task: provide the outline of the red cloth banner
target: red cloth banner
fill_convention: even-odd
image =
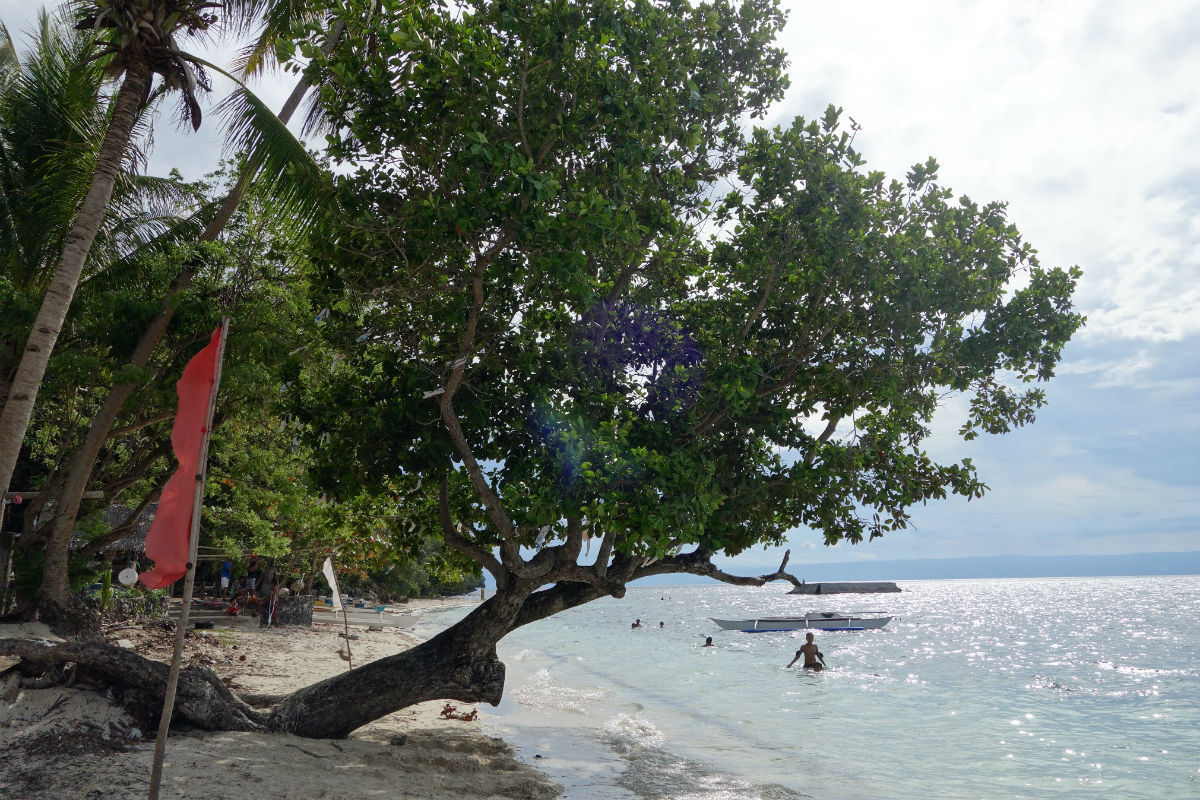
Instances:
[[[179,466],[162,491],[157,510],[146,538],[145,554],[156,563],[154,568],[139,575],[140,581],[151,590],[166,587],[185,575],[190,546],[190,530],[194,508],[201,455],[205,441],[208,410],[216,379],[221,331],[219,326],[211,336],[210,343],[191,359],[177,384],[178,407],[171,438],[172,444]]]

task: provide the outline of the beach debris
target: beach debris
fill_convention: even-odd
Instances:
[[[389,744],[396,746],[402,746],[406,744],[408,737],[406,733],[399,733],[390,737]]]
[[[444,719],[453,719],[463,721],[473,721],[478,719],[477,709],[471,709],[470,712],[458,712],[456,706],[446,703],[440,715]]]
[[[329,760],[320,754],[291,743],[286,743],[286,746],[291,747],[309,756],[319,760]]]

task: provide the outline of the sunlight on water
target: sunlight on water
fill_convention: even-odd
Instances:
[[[513,633],[500,646],[509,671],[505,700],[489,722],[531,757],[531,747],[549,751],[537,765],[567,786],[567,798],[698,798],[861,800],[913,796],[937,799],[1113,797],[1159,800],[1200,797],[1200,624],[1200,577],[907,582],[901,595],[788,596],[782,583],[759,589],[727,586],[634,589],[624,599],[592,603]],[[720,631],[707,617],[745,617],[834,609],[883,612],[900,617],[883,630],[816,634],[830,669],[822,673],[784,668],[804,639],[799,632],[748,634]],[[716,647],[700,648],[705,636],[713,636]],[[631,631],[631,620],[640,617],[646,627]]]

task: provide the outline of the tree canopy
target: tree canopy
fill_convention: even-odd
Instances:
[[[762,115],[784,87],[782,54],[769,43],[783,20],[773,3],[478,3],[459,16],[434,7],[395,19],[390,41],[328,62],[341,90],[325,95],[338,131],[331,154],[356,170],[339,182],[341,207],[312,253],[318,289],[332,311],[328,330],[347,355],[336,367],[297,386],[292,407],[332,456],[320,467],[325,490],[334,495],[399,477],[430,492],[445,482],[445,519],[424,521],[494,572],[501,586],[526,567],[502,554],[596,540],[599,556],[589,570],[566,569],[572,580],[610,589],[657,563],[695,568],[680,550],[735,554],[757,544],[778,544],[797,525],[820,531],[827,542],[870,538],[907,525],[910,506],[954,494],[977,496],[985,488],[970,462],[938,464],[922,450],[933,414],[945,393],[969,394],[972,412],[962,434],[1001,433],[1032,420],[1062,347],[1081,321],[1069,305],[1077,271],[1043,268],[998,203],[978,204],[939,185],[935,161],[915,166],[901,182],[867,170],[835,108],[817,120],[743,131],[743,118]],[[628,558],[621,582],[607,571],[610,553]]]
[[[315,559],[323,545],[354,555],[364,572],[383,571],[401,555],[435,577],[489,570],[498,591],[461,621],[421,645],[294,693],[262,712],[219,693],[200,672],[190,678],[201,724],[337,737],[405,705],[436,698],[499,702],[505,677],[494,645],[513,628],[601,596],[622,596],[630,580],[680,571],[758,585],[787,573],[740,577],[717,569],[712,556],[783,543],[791,531],[808,529],[828,543],[864,541],[908,526],[914,505],[987,489],[970,459],[940,464],[925,451],[935,413],[949,394],[968,398],[962,438],[1004,433],[1033,421],[1064,345],[1083,322],[1070,303],[1079,270],[1042,266],[998,202],[978,203],[941,185],[933,158],[895,180],[868,168],[838,110],[772,127],[758,125],[786,89],[786,56],[773,42],[785,20],[774,0],[558,0],[407,4],[358,0],[276,18],[247,59],[258,64],[269,41],[319,92],[333,173],[314,228],[286,244],[267,234],[200,250],[213,268],[183,300],[176,331],[183,341],[214,295],[234,298],[247,317],[229,393],[240,393],[214,451],[213,519],[222,519],[229,541]],[[101,654],[92,663],[118,674],[129,666]],[[61,658],[87,660],[81,649],[59,648]]]

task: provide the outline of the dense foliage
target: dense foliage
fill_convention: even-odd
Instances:
[[[292,409],[310,422],[314,445],[343,455],[319,465],[323,486],[334,495],[423,478],[428,497],[445,480],[448,512],[442,534],[492,569],[501,585],[522,567],[487,555],[498,545],[542,548],[580,536],[605,542],[592,573],[547,573],[599,585],[614,578],[601,559],[614,552],[644,565],[684,550],[735,554],[757,544],[777,544],[797,525],[854,542],[905,526],[910,506],[953,493],[974,496],[985,490],[971,463],[936,464],[922,449],[934,411],[947,392],[968,393],[972,411],[963,434],[998,433],[1031,421],[1044,395],[1027,384],[1050,378],[1062,346],[1082,321],[1069,307],[1077,271],[1043,269],[997,203],[978,205],[939,186],[933,160],[896,182],[866,168],[832,108],[822,120],[743,132],[743,118],[760,115],[783,89],[783,55],[769,44],[782,20],[771,2],[476,3],[453,12],[436,5],[393,15],[390,40],[318,64],[339,76],[339,91],[324,94],[337,129],[331,153],[356,169],[338,185],[343,212],[315,242],[316,283],[332,311],[326,333],[347,355],[328,375],[295,388]],[[421,523],[439,525],[429,502]]]

